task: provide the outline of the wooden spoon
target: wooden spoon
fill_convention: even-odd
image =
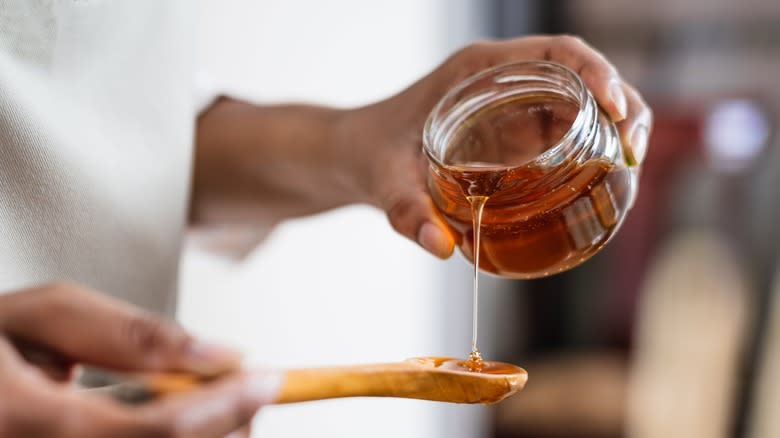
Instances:
[[[470,371],[460,359],[429,357],[410,359],[397,363],[301,369],[292,369],[285,371],[285,381],[276,404],[282,404],[345,397],[398,397],[457,403],[496,403],[522,389],[527,380],[527,372],[522,368],[506,363],[485,361],[480,371]],[[135,398],[138,402],[138,385],[148,398],[189,390],[214,379],[188,374],[155,373],[151,374],[137,374],[129,377],[135,386]],[[129,392],[127,387],[113,395]]]

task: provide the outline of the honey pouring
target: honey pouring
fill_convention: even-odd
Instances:
[[[495,67],[465,80],[447,93],[431,112],[423,133],[424,152],[429,162],[428,185],[432,200],[456,239],[461,253],[473,263],[473,311],[471,351],[467,358],[423,357],[396,363],[287,370],[278,404],[333,398],[363,396],[412,398],[459,403],[496,403],[522,389],[528,378],[526,371],[512,364],[483,360],[477,345],[479,290],[479,270],[509,278],[524,279],[544,277],[573,268],[597,253],[614,235],[633,204],[637,188],[637,168],[626,160],[615,126],[601,110],[578,76],[563,66],[547,62],[524,62]],[[132,375],[124,387],[135,387],[136,395],[157,396],[189,389],[214,379],[205,376],[166,374]]]

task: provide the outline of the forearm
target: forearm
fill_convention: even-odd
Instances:
[[[273,222],[288,217],[309,214],[354,202],[364,202],[366,198],[356,172],[352,169],[358,161],[354,157],[362,153],[343,132],[343,118],[350,111],[303,105],[259,106],[227,98],[222,98],[198,118],[191,213],[192,221],[196,223],[240,223]]]

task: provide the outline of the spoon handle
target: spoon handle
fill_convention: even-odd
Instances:
[[[405,397],[420,388],[416,382],[423,381],[421,370],[402,362],[398,363],[313,368],[289,369],[284,371],[284,382],[275,404],[283,404],[344,397],[373,396]],[[154,372],[149,373],[118,374],[114,377],[122,382],[97,392],[106,392],[115,398],[131,403],[141,403],[153,398],[187,391],[217,379],[222,376],[203,376],[187,373]]]
[[[280,404],[336,398],[365,396],[398,397],[408,397],[418,391],[425,382],[424,373],[418,368],[405,363],[391,363],[386,364],[332,367],[326,368],[294,369],[285,371],[285,381],[276,404]]]

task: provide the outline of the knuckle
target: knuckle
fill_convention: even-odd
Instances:
[[[92,293],[86,288],[73,282],[65,280],[58,280],[45,284],[37,289],[43,296],[52,301],[63,304],[76,300],[85,298]]]
[[[474,41],[473,41],[465,47],[466,50],[479,52],[484,50],[491,46],[495,42],[488,39],[479,39]]]
[[[495,44],[495,41],[490,39],[479,39],[472,42],[468,47],[475,51],[482,51],[487,49],[491,47]]]
[[[496,48],[497,42],[490,40],[477,40],[460,49],[447,59],[442,66],[442,70],[446,72],[444,83],[451,85],[456,84],[478,72],[495,65],[497,56]]]
[[[478,40],[469,44],[461,49],[457,54],[456,58],[461,58],[469,60],[483,56],[490,49],[494,42],[489,40]]]
[[[55,281],[38,287],[32,290],[32,300],[35,301],[42,314],[49,314],[54,315],[68,308],[70,304],[76,297],[85,293],[83,289],[77,285],[67,281]]]
[[[180,336],[175,335],[176,329],[173,325],[159,317],[146,313],[138,313],[127,317],[122,326],[122,338],[131,345],[143,352],[154,352],[171,346]]]
[[[558,43],[562,46],[573,49],[582,47],[587,45],[583,39],[579,36],[570,34],[564,34],[557,36]]]
[[[597,80],[603,80],[605,85],[615,83],[619,84],[620,76],[616,69],[610,64],[603,62],[600,60],[586,60],[579,69],[579,74],[587,74]]]
[[[42,285],[38,290],[51,296],[61,296],[67,294],[73,293],[77,293],[81,290],[79,286],[73,283],[66,280],[58,280]]]

